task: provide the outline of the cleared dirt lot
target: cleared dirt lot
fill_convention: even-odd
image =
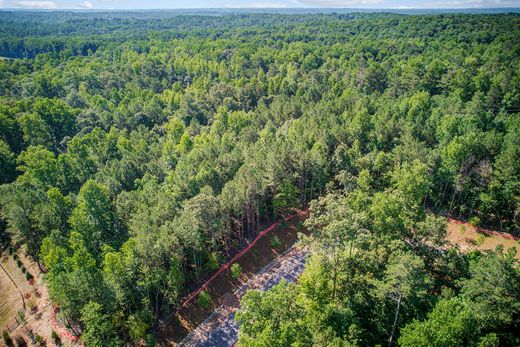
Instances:
[[[478,229],[468,223],[450,219],[448,222],[448,230],[446,238],[452,244],[458,245],[462,251],[468,251],[472,249],[475,249],[483,251],[488,250],[495,250],[498,245],[502,245],[504,247],[504,251],[512,247],[517,249],[516,259],[520,259],[520,244],[518,240],[509,234],[505,233],[501,233],[494,231]]]
[[[15,345],[22,345],[20,341],[24,341],[28,346],[32,345],[28,333],[30,331],[35,335],[37,334],[42,336],[47,346],[55,346],[51,337],[52,328],[51,317],[51,305],[45,285],[43,281],[43,276],[38,267],[34,262],[24,255],[23,249],[19,249],[17,253],[20,259],[29,272],[34,276],[34,280],[30,283],[25,277],[25,275],[17,265],[12,256],[6,251],[2,253],[0,261],[3,268],[0,268],[0,332],[6,330],[6,326],[14,323],[17,316],[17,312],[21,310],[25,312],[26,324],[18,326],[15,330],[10,333],[11,338],[15,341]],[[66,339],[62,339],[63,345],[68,346],[72,345]],[[25,311],[20,293],[22,293],[25,303]],[[0,338],[0,346],[4,345],[3,340]],[[16,286],[12,283],[16,282]],[[11,277],[13,281],[8,278]]]
[[[16,317],[17,311],[23,309],[23,305],[22,298],[19,291],[14,284],[6,271],[7,271],[5,264],[9,261],[7,257],[2,256],[1,262],[0,273],[0,327],[3,331],[8,323],[9,323]]]

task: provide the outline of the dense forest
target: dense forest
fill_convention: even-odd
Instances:
[[[174,15],[166,13],[4,12],[0,13],[0,192],[2,240],[23,248],[43,268],[51,298],[87,346],[112,346],[142,342],[154,345],[157,322],[174,311],[182,298],[255,237],[260,229],[295,208],[311,208],[306,225],[312,233],[299,241],[313,252],[298,284],[281,283],[266,294],[255,291],[246,294],[239,313],[241,346],[335,346],[397,344],[405,346],[520,345],[520,269],[513,251],[462,253],[445,245],[446,215],[520,235],[520,14],[475,15],[471,14],[408,15],[367,13]]]

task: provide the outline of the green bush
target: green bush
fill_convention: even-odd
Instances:
[[[59,345],[61,341],[61,339],[58,333],[54,330],[52,330],[51,335],[52,340],[53,340],[56,345]]]
[[[26,272],[25,275],[27,281],[28,281],[34,278],[32,274],[30,272]]]
[[[208,255],[208,257],[207,261],[205,265],[207,271],[210,272],[217,270],[220,266],[217,253],[213,252]]]
[[[271,240],[271,247],[275,249],[279,249],[280,248],[282,244],[281,241],[278,236],[275,235]]]
[[[475,239],[475,243],[477,246],[481,246],[484,243],[485,239],[485,235],[480,233],[479,233],[476,240]]]
[[[24,273],[26,273],[27,270],[26,269],[23,265],[21,268],[21,271]]]
[[[25,312],[21,310],[19,310],[17,314],[19,319],[22,324],[25,324],[26,322]]]
[[[156,341],[154,336],[152,335],[154,334],[148,334],[146,338],[146,346],[151,347],[157,346],[156,345]]]
[[[36,334],[35,337],[35,342],[37,345],[44,346],[45,344],[44,340],[42,336],[38,334]]]
[[[198,299],[198,303],[201,308],[205,309],[209,309],[212,305],[212,300],[210,296],[206,291],[202,291],[199,295]]]
[[[242,268],[240,264],[236,263],[233,263],[231,267],[231,273],[233,278],[235,279],[239,279],[241,276],[242,272]]]
[[[480,225],[481,221],[479,217],[478,216],[474,216],[470,218],[469,222],[471,225],[476,226],[476,227]]]
[[[22,263],[20,260],[21,259],[16,259],[17,266],[20,268],[21,268],[23,264]]]
[[[3,337],[4,343],[9,346],[10,344],[11,346],[12,342],[10,335],[9,337],[9,332],[6,330],[4,330],[2,335]]]

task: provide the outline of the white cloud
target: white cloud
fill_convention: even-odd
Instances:
[[[12,4],[15,7],[22,8],[43,9],[53,9],[57,8],[56,2],[52,1],[41,1],[25,0],[21,0],[19,1],[13,1]]]
[[[517,7],[520,3],[518,0],[511,1],[493,0],[450,0],[444,1],[440,1],[427,3],[424,4],[425,8],[427,6],[435,8],[469,8],[502,7]]]
[[[322,8],[335,7],[344,7],[365,6],[370,5],[379,4],[384,2],[384,0],[298,0],[298,3]]]
[[[92,9],[94,7],[92,3],[89,1],[87,0],[77,5],[79,6],[79,7],[83,9]]]
[[[431,0],[427,1],[421,0],[414,3],[410,3],[409,0],[405,6],[398,3],[403,1],[398,1],[390,6],[387,5],[389,1],[383,0],[294,0],[300,5],[325,8],[329,7],[350,8],[348,7],[361,8],[383,8],[406,9],[458,9],[465,8],[469,9],[474,8],[491,8],[518,7],[520,4],[520,0]]]
[[[277,8],[285,8],[288,6],[284,4],[274,3],[268,3],[260,2],[262,3],[257,3],[238,5],[233,5],[229,4],[224,6],[224,7],[229,8]]]

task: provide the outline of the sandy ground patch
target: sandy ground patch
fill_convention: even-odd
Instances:
[[[23,310],[23,304],[20,292],[10,278],[5,265],[10,259],[6,256],[2,256],[0,262],[1,262],[0,273],[0,326],[2,331],[6,329],[6,325],[12,321],[16,315],[18,310]]]
[[[1,257],[2,265],[10,276],[16,283],[20,291],[14,286],[11,281],[11,287],[5,287],[7,291],[3,290],[5,282],[2,276],[8,278],[7,275],[0,273],[1,284],[0,282],[0,293],[2,301],[0,304],[0,315],[5,297],[11,310],[5,310],[5,317],[6,323],[2,323],[0,330],[5,330],[6,324],[14,321],[18,311],[23,310],[25,314],[26,324],[19,325],[10,335],[16,346],[21,344],[22,339],[29,346],[33,345],[30,335],[40,335],[48,346],[56,346],[51,336],[52,330],[51,314],[52,305],[43,278],[44,274],[40,270],[36,263],[24,255],[23,249],[19,249],[17,253],[20,259],[29,272],[35,277],[32,284],[26,280],[25,275],[18,267],[13,257],[4,252]],[[64,338],[61,338],[62,346],[72,346],[71,342]],[[23,300],[25,303],[25,311],[20,292],[21,291],[23,295]],[[3,340],[0,339],[0,346],[4,345]]]
[[[450,219],[448,222],[448,230],[446,238],[452,244],[458,245],[462,251],[468,251],[472,249],[483,250],[495,250],[498,245],[502,245],[505,251],[512,247],[517,249],[516,259],[520,259],[520,245],[519,241],[509,234],[486,230],[480,230],[476,228],[468,223]]]

